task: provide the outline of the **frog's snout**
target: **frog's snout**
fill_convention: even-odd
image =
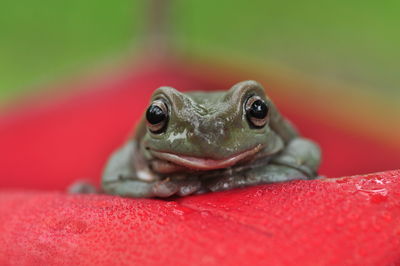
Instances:
[[[200,123],[193,123],[191,131],[189,135],[191,143],[195,144],[202,150],[204,155],[211,158],[220,153],[223,148],[226,141],[230,136],[229,124],[221,118],[205,120]]]

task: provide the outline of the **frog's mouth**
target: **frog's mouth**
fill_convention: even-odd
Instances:
[[[174,164],[195,170],[200,170],[205,171],[219,169],[227,168],[232,166],[243,160],[252,156],[258,153],[264,146],[260,144],[253,148],[231,156],[223,159],[215,159],[194,157],[166,152],[151,150],[152,155],[161,160],[165,160]]]

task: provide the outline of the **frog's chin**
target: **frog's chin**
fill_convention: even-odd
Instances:
[[[215,159],[195,157],[180,154],[176,154],[168,152],[157,151],[153,150],[150,151],[153,156],[161,160],[167,161],[171,163],[191,169],[196,170],[206,171],[218,169],[222,169],[230,167],[236,164],[241,161],[253,156],[259,152],[264,146],[260,144],[253,148],[246,150],[242,152],[223,159]]]

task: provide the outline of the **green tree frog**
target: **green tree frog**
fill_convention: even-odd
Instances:
[[[153,93],[150,104],[133,137],[114,153],[109,160],[102,178],[102,188],[106,193],[129,197],[169,197],[175,195],[179,196],[232,189],[245,186],[301,179],[312,179],[317,177],[317,170],[320,163],[321,153],[317,144],[300,136],[292,124],[281,115],[260,84],[254,81],[244,81],[235,85],[227,91],[182,93],[171,87],[160,87]]]

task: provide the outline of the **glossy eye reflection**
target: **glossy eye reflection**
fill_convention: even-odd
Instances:
[[[252,96],[247,100],[245,108],[247,118],[251,126],[257,128],[261,128],[265,126],[268,120],[268,116],[269,110],[268,106],[263,99],[258,96]]]
[[[159,134],[163,132],[166,128],[168,121],[168,108],[166,104],[161,100],[155,100],[150,106],[147,110],[146,115],[147,125],[150,131],[155,134]]]

